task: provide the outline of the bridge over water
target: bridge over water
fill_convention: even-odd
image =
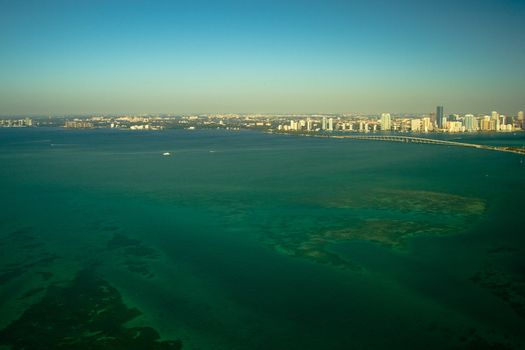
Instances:
[[[482,149],[513,153],[525,155],[525,148],[512,147],[508,146],[500,146],[484,145],[451,141],[428,138],[407,136],[389,135],[339,135],[313,134],[305,134],[305,136],[323,137],[343,139],[368,140],[377,141],[398,142],[411,143],[432,144],[441,145]]]

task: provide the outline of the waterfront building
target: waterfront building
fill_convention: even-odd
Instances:
[[[477,131],[478,127],[477,122],[477,120],[474,115],[470,114],[466,114],[468,115],[465,115],[464,122],[465,130],[469,132]]]
[[[302,118],[299,122],[299,125],[301,130],[306,127],[306,121],[303,119]]]
[[[411,131],[414,132],[420,132],[421,130],[421,119],[412,119],[411,122]]]
[[[390,131],[392,126],[391,123],[391,117],[390,113],[382,113],[381,116],[380,120],[381,128],[382,131]]]
[[[322,130],[326,130],[327,128],[327,119],[324,115],[322,118]]]
[[[333,118],[329,118],[328,121],[328,131],[333,131]]]
[[[93,128],[93,124],[91,122],[76,120],[72,121],[66,121],[64,127],[67,128],[81,129],[82,128]]]
[[[433,129],[436,125],[436,114],[434,113],[430,113],[429,118]]]
[[[430,117],[425,117],[421,119],[421,131],[425,132],[426,133],[433,130],[433,123]]]
[[[499,126],[498,131],[501,130],[506,130],[506,125],[507,117],[504,115],[500,115],[499,118]]]
[[[491,129],[492,131],[496,131],[500,130],[500,122],[499,113],[496,111],[492,111],[491,116],[491,123],[492,121]]]
[[[487,116],[484,116],[480,123],[480,129],[483,131],[490,131],[490,129],[491,117],[486,115]]]
[[[457,121],[449,121],[448,123],[447,121],[446,127],[447,131],[451,133],[463,132],[465,131],[465,127],[463,126],[461,122]]]

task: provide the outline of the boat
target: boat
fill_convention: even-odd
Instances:
[[[170,156],[171,155],[170,152],[165,152],[161,155],[166,156]]]

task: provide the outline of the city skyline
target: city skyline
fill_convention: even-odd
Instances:
[[[287,2],[277,3],[232,1],[188,3],[161,1],[115,1],[86,3],[58,1],[31,1],[15,2],[2,0],[0,4],[0,23],[2,47],[0,58],[0,115],[33,115],[245,112],[276,113],[340,113],[356,111],[373,114],[431,112],[437,104],[445,106],[445,113],[485,113],[496,110],[509,116],[524,109],[525,52],[523,19],[525,4],[517,1],[446,1],[434,4],[404,0],[393,2],[369,1]]]

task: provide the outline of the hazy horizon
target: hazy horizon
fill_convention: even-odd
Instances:
[[[344,115],[380,116],[383,113],[400,116],[404,115],[408,116],[410,115],[419,116],[436,112],[435,110],[412,112],[400,112],[383,110],[378,112],[340,111],[309,111],[311,112],[298,111],[282,112],[278,111],[274,112],[260,111],[212,111],[204,112],[200,111],[176,112],[98,112],[73,113],[51,114],[39,113],[17,114],[0,114],[0,118],[15,118],[20,117],[43,118],[61,118],[76,117],[109,116],[124,116],[128,115],[139,116],[158,116],[162,117],[175,116],[225,114],[252,115],[260,114],[268,116],[293,115],[297,116],[306,115]],[[459,115],[471,114],[476,115],[490,115],[493,110],[489,110],[480,112],[447,111],[445,107],[445,114],[450,115],[458,114]],[[501,115],[516,117],[521,110],[507,112],[499,110],[497,112]]]

